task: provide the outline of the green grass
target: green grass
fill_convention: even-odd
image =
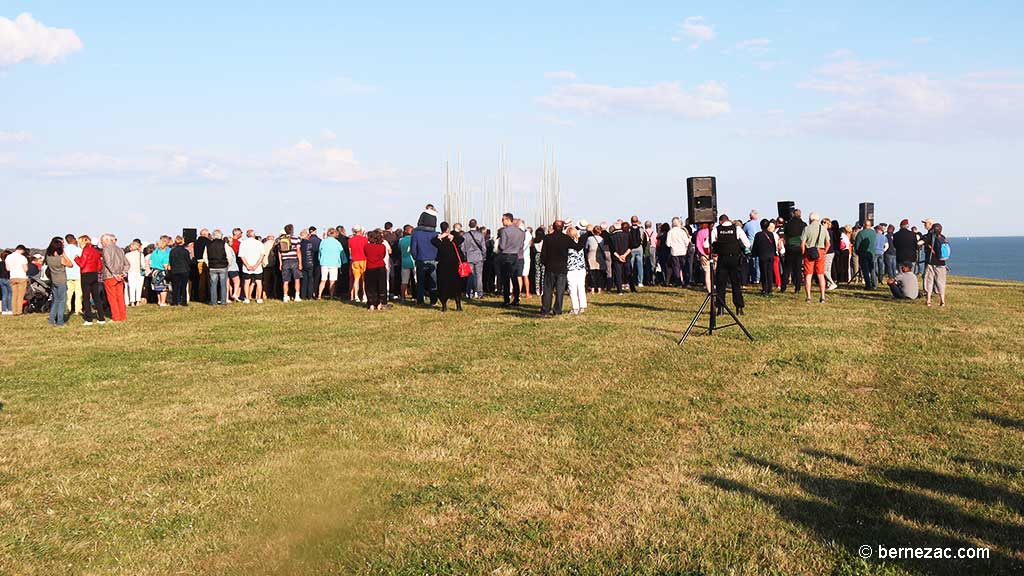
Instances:
[[[0,319],[0,574],[291,574],[312,573],[441,574],[912,574],[1017,573],[1024,568],[1024,305],[1021,284],[959,278],[952,281],[947,309],[889,301],[883,294],[841,289],[824,307],[789,294],[769,301],[750,295],[745,321],[757,340],[749,344],[735,328],[675,345],[702,294],[651,289],[638,296],[598,296],[585,316],[541,320],[485,304],[462,313],[400,307],[375,315],[349,305],[319,302],[130,310],[127,324],[49,329],[44,316]],[[856,556],[860,546],[990,546],[991,561],[863,561]]]

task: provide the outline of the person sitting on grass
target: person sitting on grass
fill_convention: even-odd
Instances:
[[[917,277],[911,270],[911,265],[905,262],[900,264],[900,272],[893,278],[889,278],[887,282],[894,298],[898,300],[904,299],[911,300],[917,299],[919,294],[919,289]]]

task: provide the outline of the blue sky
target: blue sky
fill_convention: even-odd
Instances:
[[[0,2],[0,189],[5,210],[26,216],[1,219],[0,244],[41,243],[56,233],[115,233],[146,238],[186,226],[275,230],[285,223],[367,225],[412,222],[425,202],[442,203],[443,160],[461,153],[477,213],[483,213],[483,184],[496,176],[499,146],[508,146],[514,192],[525,206],[536,204],[545,146],[556,151],[566,216],[597,221],[636,213],[658,221],[685,212],[684,179],[692,175],[717,175],[720,208],[739,218],[753,207],[772,214],[776,200],[788,199],[846,222],[855,219],[857,203],[874,200],[880,220],[936,218],[954,235],[1024,234],[1024,220],[992,218],[1022,212],[1024,109],[1024,5],[1018,2],[706,3],[334,3],[182,2],[164,6],[147,3]]]

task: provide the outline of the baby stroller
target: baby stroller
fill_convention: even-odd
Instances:
[[[27,313],[48,313],[52,304],[52,290],[48,281],[44,280],[37,276],[29,279],[29,284],[26,291],[24,310]]]

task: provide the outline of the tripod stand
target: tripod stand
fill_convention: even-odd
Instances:
[[[735,314],[722,299],[717,297],[716,284],[716,271],[715,260],[711,259],[709,263],[711,270],[711,277],[709,291],[701,305],[678,342],[678,346],[684,343],[705,310],[709,307],[709,314],[708,335],[712,335],[714,331],[737,325],[750,341],[754,340],[752,336]],[[724,309],[732,319],[732,323],[720,325],[717,324],[718,309]]]

